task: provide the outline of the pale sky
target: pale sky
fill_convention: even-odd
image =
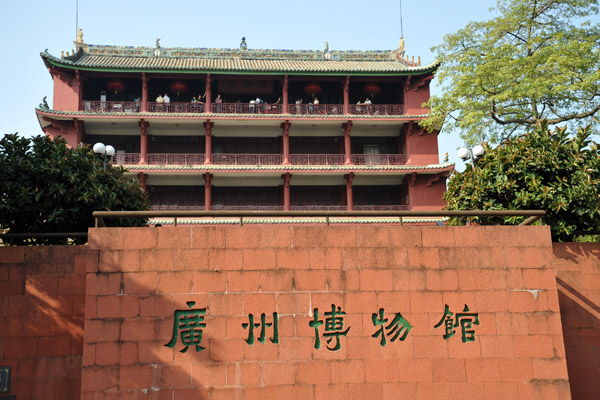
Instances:
[[[399,0],[308,0],[296,1],[264,0],[244,1],[238,0],[220,1],[186,0],[173,1],[79,0],[78,22],[84,33],[84,41],[88,44],[153,46],[158,36],[162,47],[193,47],[238,48],[242,36],[246,37],[249,48],[323,50],[327,40],[331,50],[389,50],[397,48],[401,33],[400,24]],[[0,10],[0,34],[3,43],[0,52],[0,135],[17,132],[25,136],[42,134],[33,109],[48,95],[48,103],[52,106],[52,80],[39,55],[46,47],[52,55],[60,56],[61,50],[71,52],[76,31],[76,0],[41,0],[19,1],[3,0]],[[490,19],[493,15],[488,10],[496,4],[496,0],[402,0],[402,15],[406,52],[410,56],[420,56],[424,65],[435,60],[430,48],[441,43],[445,34],[452,33],[465,26],[469,21]],[[456,157],[456,148],[463,144],[458,136],[441,133],[439,139],[440,160],[447,151],[460,170],[464,163]],[[438,90],[435,78],[432,84],[432,92]]]

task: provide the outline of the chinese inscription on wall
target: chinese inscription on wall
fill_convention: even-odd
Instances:
[[[207,325],[205,321],[206,308],[200,308],[194,309],[195,301],[186,302],[188,309],[174,311],[173,332],[170,342],[164,345],[173,349],[179,339],[184,347],[178,351],[185,353],[191,345],[198,352],[206,349],[201,346],[203,330]],[[341,349],[340,337],[347,336],[351,328],[345,325],[344,319],[346,312],[339,306],[332,304],[330,308],[321,315],[318,307],[313,309],[313,318],[308,325],[315,330],[314,349],[322,349],[321,336],[326,343],[325,348],[330,351],[337,351]],[[372,320],[374,332],[371,336],[379,340],[379,344],[384,347],[390,342],[405,340],[413,327],[399,312],[386,315],[385,308],[380,308],[377,313],[372,313]],[[460,326],[463,343],[475,341],[475,334],[474,325],[479,325],[479,318],[478,313],[471,312],[466,303],[462,312],[454,314],[446,304],[441,320],[433,327],[438,328],[443,326],[445,332],[442,336],[444,340],[452,338]],[[279,344],[279,322],[277,313],[273,312],[269,317],[263,312],[258,319],[252,314],[248,314],[248,322],[241,323],[241,328],[248,331],[246,343],[251,346],[255,345],[257,340],[262,344],[266,344],[268,331],[270,335],[269,341],[274,344]]]

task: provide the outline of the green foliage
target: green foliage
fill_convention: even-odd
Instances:
[[[492,143],[499,143],[514,133],[522,134],[546,121],[551,126],[568,121],[572,128],[589,125],[600,108],[600,25],[579,21],[598,12],[598,0],[498,0],[497,17],[486,22],[472,22],[458,32],[445,36],[443,44],[434,48],[441,65],[436,77],[444,84],[442,96],[432,96],[427,105],[432,108],[431,116],[421,124],[429,129],[438,129],[443,125],[447,132],[459,130],[464,141],[472,145],[486,140]]]
[[[91,213],[96,210],[148,210],[148,201],[137,181],[126,178],[122,167],[108,167],[103,171],[102,160],[88,147],[68,148],[65,141],[60,138],[53,140],[44,136],[29,138],[20,137],[16,134],[9,134],[0,139],[0,170],[2,174],[0,181],[0,229],[10,233],[87,232],[87,228],[95,224]],[[136,226],[145,225],[146,221],[139,219],[107,220],[121,226]],[[30,243],[43,244],[58,243],[56,239],[32,239],[28,241],[11,239],[11,244],[25,244]]]
[[[547,216],[543,219],[551,228],[553,239],[560,241],[570,241],[577,235],[591,235],[600,233],[600,153],[597,143],[591,141],[591,132],[589,128],[580,128],[574,137],[569,137],[566,128],[559,128],[552,133],[544,123],[542,127],[518,138],[510,139],[494,149],[486,148],[486,154],[476,161],[475,170],[469,164],[463,173],[454,171],[450,178],[445,198],[449,210],[523,210],[541,209],[547,211]],[[507,224],[519,224],[524,217],[483,218],[479,223],[490,224],[503,222]]]

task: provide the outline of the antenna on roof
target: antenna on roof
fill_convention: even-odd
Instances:
[[[402,11],[402,2],[403,1],[399,0],[399,14],[400,20],[401,38],[405,37],[403,35],[403,28]]]
[[[78,28],[78,0],[76,0],[76,36],[77,38]]]

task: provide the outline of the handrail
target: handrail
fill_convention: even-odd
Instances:
[[[104,226],[103,218],[119,218],[132,217],[143,218],[162,217],[173,218],[176,227],[177,218],[196,217],[239,217],[242,225],[244,217],[326,217],[328,222],[330,217],[398,217],[401,224],[403,217],[468,217],[470,222],[471,217],[495,217],[522,216],[531,217],[520,223],[527,226],[547,213],[543,210],[462,210],[458,211],[442,210],[402,211],[241,211],[219,210],[217,211],[94,211],[95,227]]]

